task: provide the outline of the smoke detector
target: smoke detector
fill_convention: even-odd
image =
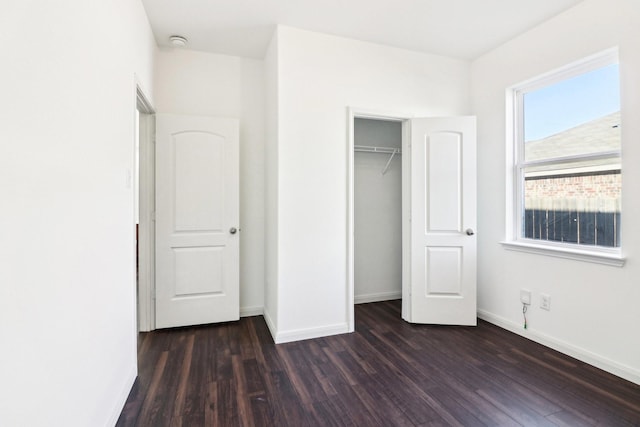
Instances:
[[[169,37],[169,41],[172,46],[177,47],[182,47],[186,46],[187,42],[187,40],[185,37],[177,35],[173,35]]]

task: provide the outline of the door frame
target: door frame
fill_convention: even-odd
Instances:
[[[402,214],[402,249],[403,253],[402,260],[402,318],[409,318],[410,310],[409,298],[410,284],[410,226],[410,120],[414,115],[403,113],[385,112],[363,108],[348,107],[347,179],[347,283],[346,308],[347,316],[348,332],[354,332],[355,328],[355,269],[354,262],[355,222],[354,203],[355,191],[354,184],[355,166],[354,141],[355,119],[359,118],[398,122],[402,124]]]
[[[139,124],[136,130],[139,145],[137,149],[138,153],[139,178],[138,191],[134,191],[134,197],[138,197],[139,215],[138,244],[138,277],[133,279],[137,286],[137,325],[139,332],[155,330],[155,302],[154,298],[155,288],[155,111],[151,103],[138,83],[136,83],[136,104],[135,108],[139,113]],[[134,163],[136,149],[134,140]],[[135,234],[134,236],[134,252],[135,250]]]

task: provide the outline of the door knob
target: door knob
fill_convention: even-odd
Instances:
[[[229,231],[231,235],[232,234],[236,234],[237,230],[238,231],[235,227],[231,227]]]
[[[469,236],[471,236],[475,234],[473,229],[469,228],[466,230],[466,234]]]

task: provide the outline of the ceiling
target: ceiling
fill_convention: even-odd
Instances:
[[[188,39],[188,49],[262,59],[274,29],[277,24],[402,48],[463,59],[474,59],[553,16],[581,2],[583,0],[142,0],[158,45],[167,47],[169,35],[181,35]]]

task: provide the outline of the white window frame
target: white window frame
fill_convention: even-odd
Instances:
[[[534,239],[522,237],[524,200],[524,169],[533,166],[551,166],[572,161],[591,159],[621,159],[621,150],[581,156],[573,156],[525,162],[523,149],[524,143],[524,94],[569,79],[606,66],[619,63],[617,48],[613,48],[509,88],[506,93],[507,115],[507,192],[506,239],[501,243],[506,249],[622,267],[624,265],[621,247],[611,248]]]

